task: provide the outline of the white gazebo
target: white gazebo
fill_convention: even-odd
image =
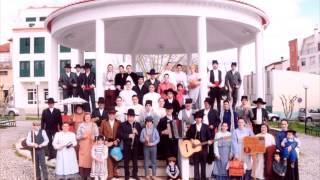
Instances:
[[[91,51],[96,52],[96,96],[103,96],[103,84],[102,80],[103,73],[108,62],[107,53],[131,54],[132,58],[132,64],[135,64],[135,56],[138,54],[169,54],[184,53],[191,57],[190,54],[195,53],[199,54],[199,72],[201,72],[203,79],[207,79],[207,56],[207,52],[233,48],[237,48],[238,58],[238,66],[241,74],[244,63],[252,63],[242,58],[242,52],[243,46],[249,43],[255,42],[255,48],[256,80],[257,84],[256,93],[256,97],[263,97],[263,74],[264,70],[263,63],[263,33],[269,22],[268,18],[263,11],[251,5],[241,1],[231,0],[85,0],[60,8],[47,17],[45,25],[52,36],[51,51],[52,54],[50,64],[51,73],[49,73],[49,96],[56,98],[58,97],[58,73],[53,73],[58,71],[58,44],[79,50],[79,63],[82,65],[84,60],[83,55],[84,51]],[[207,96],[207,84],[202,82],[201,89],[201,101]]]

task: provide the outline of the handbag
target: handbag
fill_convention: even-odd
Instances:
[[[113,147],[110,151],[110,155],[115,161],[119,161],[122,160],[123,156],[122,152],[120,147]]]
[[[237,176],[235,177],[243,176],[244,174],[244,162],[239,160],[231,160],[227,163],[229,163],[229,176]]]

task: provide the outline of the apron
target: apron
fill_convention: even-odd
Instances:
[[[87,130],[89,137],[85,139],[81,139],[79,142],[79,167],[86,168],[91,168],[92,162],[91,151],[93,144],[92,133],[92,128],[89,130]]]

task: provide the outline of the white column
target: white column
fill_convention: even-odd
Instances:
[[[265,99],[264,88],[264,77],[263,79],[264,73],[264,65],[263,42],[263,29],[262,29],[256,34],[255,47],[255,52],[256,62],[255,60],[256,66],[256,77],[255,81],[256,85],[256,98],[260,97],[264,99]]]
[[[238,92],[238,105],[240,102],[241,96],[244,95],[244,83],[243,81],[244,73],[243,69],[244,65],[243,52],[242,54],[243,50],[243,46],[239,46],[237,49],[237,57],[238,63],[237,61],[238,66],[238,70],[240,74],[242,80],[242,84],[241,85]]]
[[[104,95],[103,90],[104,92],[103,81],[103,72],[105,69],[104,65],[105,57],[105,24],[103,20],[99,19],[97,19],[96,22],[96,86],[95,91],[96,95],[96,99],[99,97],[103,97]]]
[[[48,89],[49,97],[51,97],[55,99],[55,100],[59,100],[59,92],[58,81],[59,71],[58,66],[59,62],[58,57],[58,44],[56,40],[52,36],[51,41],[51,49],[50,54],[51,52],[51,58],[49,62],[49,69],[50,69],[48,73]]]
[[[78,59],[77,64],[84,65],[84,50],[79,49],[77,50],[78,52]]]
[[[137,67],[136,60],[136,54],[131,54],[131,63],[133,71],[136,71]]]
[[[187,65],[189,68],[192,62],[192,53],[187,53]]]
[[[207,75],[207,40],[206,21],[206,17],[202,16],[200,17],[198,17],[197,30],[198,28],[197,36],[198,42],[197,40],[198,45],[199,61],[199,73],[201,74],[202,82],[200,88],[200,96],[201,106],[203,109],[203,103],[208,94]]]

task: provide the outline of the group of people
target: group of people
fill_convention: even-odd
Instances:
[[[48,160],[56,158],[56,179],[71,179],[79,175],[84,179],[92,178],[111,179],[119,176],[117,169],[119,159],[111,152],[120,149],[123,155],[125,179],[129,179],[130,175],[129,161],[132,161],[132,170],[131,177],[138,179],[138,158],[143,156],[145,175],[147,179],[157,179],[157,159],[166,160],[167,164],[166,172],[169,179],[181,179],[181,166],[178,162],[182,158],[179,154],[178,144],[181,139],[198,140],[204,144],[201,151],[193,154],[190,158],[190,162],[194,167],[194,179],[199,180],[206,179],[207,163],[213,164],[212,177],[216,179],[230,179],[228,172],[228,162],[232,159],[241,160],[244,164],[245,174],[240,178],[249,179],[254,176],[258,179],[267,179],[284,178],[293,174],[287,173],[297,169],[297,148],[300,144],[294,132],[287,129],[289,123],[285,120],[281,120],[282,130],[275,138],[268,132],[268,113],[263,107],[265,103],[261,97],[252,102],[257,105],[252,110],[247,96],[241,96],[241,105],[236,108],[237,91],[241,84],[240,74],[235,70],[236,64],[232,62],[232,69],[227,73],[224,87],[221,72],[218,68],[218,62],[213,60],[213,69],[209,73],[209,81],[201,80],[200,76],[196,71],[196,66],[192,65],[190,69],[191,73],[187,76],[182,70],[182,65],[177,65],[177,72],[173,72],[171,63],[166,64],[165,71],[159,75],[153,68],[148,72],[149,78],[145,81],[144,77],[138,75],[132,71],[132,67],[128,64],[126,73],[123,66],[119,66],[119,73],[114,73],[112,65],[108,65],[104,80],[105,90],[105,96],[98,99],[98,107],[95,109],[94,90],[95,86],[94,73],[90,71],[90,64],[84,64],[85,73],[80,72],[81,66],[76,65],[77,73],[72,75],[69,64],[65,66],[66,74],[60,78],[59,83],[63,89],[64,98],[69,96],[72,88],[72,96],[80,96],[87,100],[91,99],[91,104],[75,105],[73,112],[67,120],[63,121],[60,110],[54,107],[54,98],[48,98],[48,108],[42,112],[41,127],[36,122],[32,131],[28,135],[27,144],[36,149],[37,178],[41,170],[46,179],[47,175],[44,156],[44,147],[48,145]],[[257,170],[252,172],[252,157],[243,150],[243,138],[247,136],[262,136],[267,150],[265,154],[258,154],[257,161]],[[199,83],[208,83],[209,93],[204,102],[199,102]],[[220,109],[222,88],[229,91],[231,101],[227,99],[223,101],[223,107]],[[78,81],[66,80],[73,77],[78,77]],[[213,108],[215,100],[217,104],[217,109]],[[151,166],[152,172],[151,177],[148,172]],[[200,103],[204,104],[204,108],[200,109]],[[64,115],[69,111],[64,107]],[[69,93],[65,93],[68,89]]]

